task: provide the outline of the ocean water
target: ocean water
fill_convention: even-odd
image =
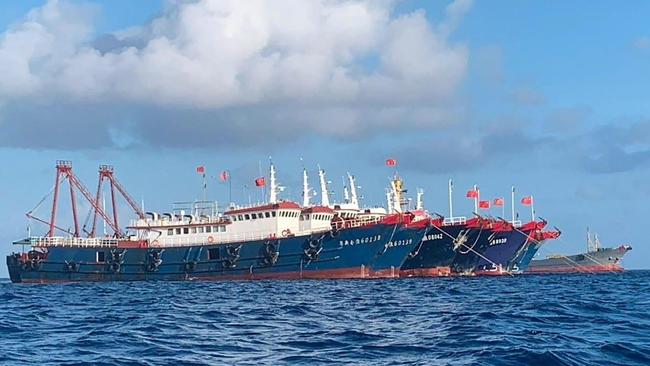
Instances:
[[[316,281],[92,283],[59,285],[14,285],[5,280],[0,287],[0,364],[128,365],[319,364],[522,365],[561,365],[602,364],[617,365],[650,364],[650,271],[634,271],[622,274],[527,276],[510,277],[331,281]]]

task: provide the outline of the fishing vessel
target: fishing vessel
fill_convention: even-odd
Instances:
[[[549,240],[557,239],[561,236],[561,232],[557,227],[555,230],[547,231],[543,230],[543,227],[538,226],[529,236],[525,245],[515,258],[513,262],[514,264],[510,269],[511,272],[518,273],[523,273],[528,269],[531,262],[542,246],[545,243]]]
[[[532,260],[525,273],[549,274],[552,273],[590,273],[613,272],[620,272],[624,271],[622,261],[627,252],[633,248],[629,245],[621,245],[617,247],[603,248],[597,234],[591,235],[587,228],[587,243],[588,249],[586,252],[574,255],[551,255],[545,259],[537,260]]]
[[[514,223],[504,221],[496,222],[493,228],[493,235],[489,239],[490,245],[487,250],[483,253],[484,257],[479,262],[475,271],[476,275],[495,275],[520,273],[527,268],[532,258],[537,252],[545,240],[557,238],[561,234],[559,230],[553,231],[543,231],[547,224],[545,220],[534,221],[521,225]]]
[[[395,276],[409,251],[418,244],[425,231],[417,215],[399,212],[373,216],[345,215],[342,211],[325,205],[305,207],[278,197],[281,190],[276,181],[275,167],[270,164],[270,191],[268,203],[243,206],[232,205],[221,214],[216,205],[207,208],[203,200],[187,210],[173,210],[169,213],[145,212],[134,201],[116,178],[111,166],[100,166],[97,192],[94,197],[75,175],[70,161],[58,161],[57,165],[51,217],[49,221],[39,219],[30,211],[29,218],[47,224],[48,230],[45,236],[33,236],[14,242],[21,250],[6,257],[11,282],[137,281],[142,280],[182,280],[338,278],[371,278]],[[66,180],[69,184],[74,229],[67,230],[57,225],[57,212],[60,187]],[[120,193],[138,217],[124,231],[120,228],[116,201]],[[77,210],[77,191],[91,206],[92,225],[88,231],[80,227]],[[101,203],[102,185],[106,182],[110,186],[112,216]],[[112,235],[98,235],[98,223],[101,219],[111,228]]]

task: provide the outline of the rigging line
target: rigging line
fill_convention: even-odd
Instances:
[[[587,269],[583,269],[587,267],[585,266],[579,265],[577,262],[573,261],[566,256],[567,255],[557,254],[560,258],[573,263],[576,268],[581,269],[581,268],[589,273],[593,273],[593,272]],[[529,234],[527,234],[512,225],[513,229],[524,235],[528,235],[529,239],[540,245],[540,249],[544,247],[542,246],[544,242],[536,239]]]
[[[587,266],[583,266],[572,260],[568,257],[566,255],[562,254],[553,253],[547,250],[541,245],[545,243],[534,239],[530,239],[540,244],[540,251],[543,250],[547,253],[547,256],[556,257],[565,261],[580,271],[584,271],[588,273],[594,273],[585,267]]]
[[[585,257],[586,258],[597,264],[602,266],[606,266],[607,265],[603,263],[598,261],[586,253],[582,253]],[[558,240],[558,243],[566,245],[568,245],[566,242]],[[615,271],[611,270],[607,270],[607,272],[614,273],[618,273]]]
[[[583,255],[588,259],[592,261],[601,266],[607,267],[608,265],[601,262],[600,262],[591,256],[585,253]],[[608,269],[607,271],[611,273],[616,273],[616,271]]]
[[[56,183],[55,185],[53,185],[49,192],[42,198],[34,208],[27,213],[27,215],[30,215],[40,208],[40,207],[51,194],[52,194],[56,187]],[[63,177],[59,177],[59,182],[57,183],[61,183],[63,179]]]
[[[483,230],[482,226],[473,245],[470,247],[463,243],[460,243],[460,245],[466,247],[467,249],[475,254],[481,258],[492,264],[493,266],[498,267],[498,265],[494,262],[473,249],[473,248],[476,244],[478,241]],[[452,236],[441,229],[435,225],[432,226],[455,241],[457,239]],[[511,276],[514,276],[511,272],[506,270],[505,273],[506,273]]]
[[[606,264],[604,264],[598,261],[587,254],[583,253],[584,256],[591,261],[601,266],[606,266]],[[556,241],[561,244],[568,245],[568,243],[563,240],[558,239],[560,238],[555,238]],[[542,245],[543,243],[531,237],[530,239]],[[563,257],[568,259],[566,255],[562,254],[555,254],[555,255]],[[610,269],[606,271],[612,273],[617,273],[617,272]],[[515,230],[521,231],[515,228]],[[576,263],[576,265],[580,266],[580,265]],[[526,234],[522,232],[524,235]],[[581,267],[585,267],[587,266],[583,266]],[[594,272],[590,272],[588,273],[592,273]]]

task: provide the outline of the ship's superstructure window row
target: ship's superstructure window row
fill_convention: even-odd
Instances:
[[[210,226],[188,227],[177,228],[173,229],[171,228],[167,230],[167,235],[170,236],[174,235],[193,234],[214,233],[223,232],[227,232],[226,225],[219,225],[217,226]]]

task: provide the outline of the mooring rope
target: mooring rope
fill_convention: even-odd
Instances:
[[[461,245],[465,247],[470,251],[491,264],[496,268],[500,267],[499,266],[499,265],[488,258],[484,256],[480,253],[474,250],[473,248],[476,244],[478,241],[483,230],[483,226],[481,226],[481,228],[472,247],[467,246],[465,243],[458,243]],[[450,238],[455,242],[457,238],[455,238],[434,224],[433,227],[435,228],[445,235],[446,235]],[[513,275],[510,271],[506,270],[504,272],[511,276],[513,276]],[[463,254],[463,255],[469,253],[467,252],[464,253],[460,253]]]

